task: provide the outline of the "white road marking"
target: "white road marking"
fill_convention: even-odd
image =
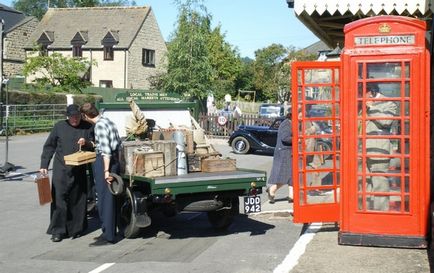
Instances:
[[[90,273],[98,273],[103,271],[114,265],[116,263],[106,263],[89,272]]]
[[[270,210],[258,212],[247,214],[250,215],[254,216],[258,215],[274,213],[285,212],[287,212],[291,214],[293,213],[293,210],[292,209],[289,209],[285,210]]]
[[[274,269],[273,273],[287,273],[291,271],[298,263],[299,258],[305,253],[306,247],[313,238],[317,232],[318,232],[322,225],[322,223],[312,223],[300,237],[283,261]]]

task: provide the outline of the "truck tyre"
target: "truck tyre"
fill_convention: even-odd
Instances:
[[[232,224],[233,220],[233,216],[239,213],[239,201],[238,197],[233,197],[235,198],[232,198],[228,205],[232,206],[230,207],[232,208],[227,208],[214,211],[211,211],[207,212],[208,219],[210,223],[215,229],[220,230],[224,230],[226,229]]]
[[[164,206],[162,211],[165,216],[168,217],[173,217],[177,215],[177,209],[175,205],[173,204],[168,204]]]
[[[241,136],[237,136],[239,137],[234,138],[231,145],[234,152],[234,153],[239,154],[245,154],[249,152],[250,148],[250,144],[246,138]]]
[[[123,204],[120,211],[120,226],[124,233],[124,237],[127,238],[132,238],[137,237],[137,236],[140,232],[141,228],[136,225],[137,221],[137,219],[133,209],[133,194],[131,193],[132,189],[128,188],[126,190],[126,196]]]

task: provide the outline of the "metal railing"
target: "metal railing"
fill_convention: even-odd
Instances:
[[[0,119],[1,131],[4,132],[7,127],[10,134],[23,134],[50,131],[56,122],[65,118],[65,114],[66,104],[40,104],[38,105],[0,105]]]
[[[6,120],[7,122],[8,132],[11,134],[26,134],[40,132],[49,132],[57,121],[65,119],[65,114],[66,104],[40,104],[38,105],[0,105],[0,131],[3,135],[6,127]],[[239,118],[236,119],[231,116],[226,116],[226,123],[221,126],[218,121],[220,115],[215,114],[213,115],[200,115],[199,119],[199,123],[207,135],[215,137],[227,137],[242,124],[245,125],[271,125],[274,119],[266,118],[259,118],[257,114],[244,114]]]

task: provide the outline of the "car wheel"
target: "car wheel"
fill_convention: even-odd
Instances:
[[[250,149],[250,144],[247,139],[241,136],[239,136],[235,138],[234,139],[232,142],[232,145],[231,145],[234,152],[234,153],[239,154],[247,154]]]

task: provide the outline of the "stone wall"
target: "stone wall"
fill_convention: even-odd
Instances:
[[[151,9],[148,15],[130,49],[128,60],[128,67],[127,84],[126,88],[143,89],[150,89],[150,85],[149,78],[166,72],[166,60],[167,48],[156,20],[156,19]],[[155,50],[155,67],[150,67],[142,65],[142,49],[146,49]]]
[[[27,41],[30,36],[35,29],[38,24],[38,20],[36,18],[32,18],[25,23],[14,28],[7,33],[6,33],[4,41],[4,61],[3,65],[4,69],[4,74],[8,77],[15,75],[22,75],[22,71],[25,58],[25,51],[23,48]]]

